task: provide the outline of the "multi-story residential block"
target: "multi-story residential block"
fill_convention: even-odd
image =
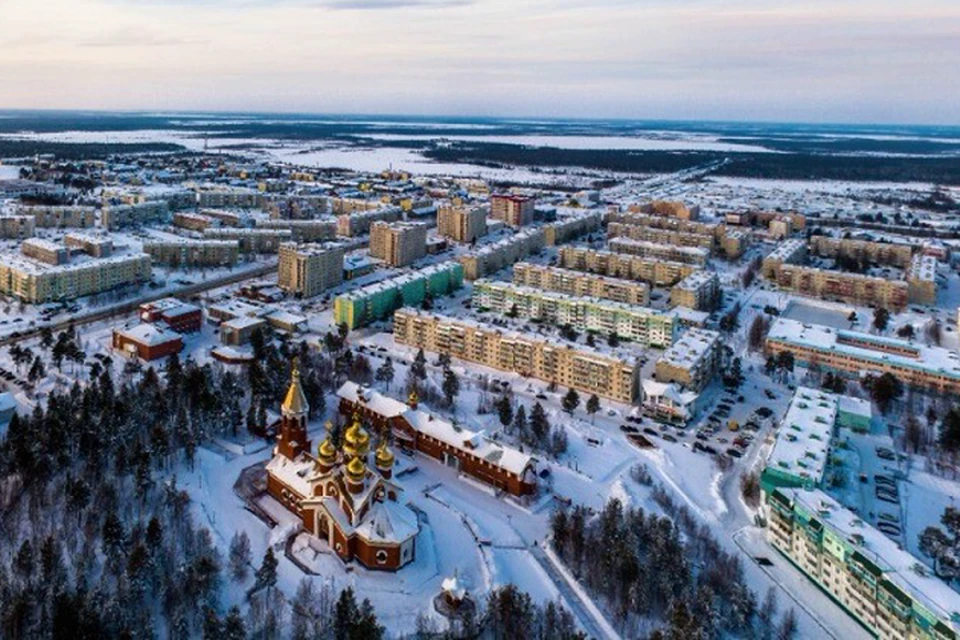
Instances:
[[[341,217],[350,214],[362,212],[383,211],[383,201],[375,199],[349,198],[335,198],[329,203],[333,214]],[[339,235],[361,235],[367,231],[363,230],[356,234],[351,234],[340,232]],[[377,219],[387,219],[385,218],[374,218]]]
[[[379,221],[392,222],[402,219],[402,212],[399,207],[383,207],[381,204],[378,208],[369,210],[361,210],[350,213],[341,213],[337,219],[337,234],[342,236],[351,237],[359,236],[369,233],[372,224]]]
[[[238,241],[240,253],[273,254],[278,252],[281,244],[292,241],[292,232],[287,229],[235,228],[221,228],[206,228],[203,233],[204,239]]]
[[[522,259],[543,249],[545,242],[543,229],[536,228],[523,230],[510,237],[504,239],[492,244],[485,245],[459,258],[464,270],[464,275],[469,281],[490,275],[517,262]]]
[[[926,304],[932,305],[936,303],[937,291],[937,283],[936,279],[937,269],[937,257],[917,253],[912,259],[905,275],[908,288],[908,295],[911,303]]]
[[[649,286],[643,283],[584,273],[556,267],[538,265],[531,263],[521,262],[513,266],[513,284],[582,297],[590,297],[641,306],[649,305]]]
[[[722,294],[718,274],[711,271],[698,271],[685,278],[671,288],[670,295],[670,301],[672,305],[702,311],[713,311],[720,300]]]
[[[622,212],[618,210],[611,210],[604,215],[604,219],[608,226],[613,223],[621,224],[620,230],[624,227],[641,227],[700,235],[711,236],[718,240],[725,232],[724,225],[718,223],[704,222],[632,212]],[[626,230],[622,235],[629,237],[630,230]]]
[[[337,232],[337,220],[331,219],[286,220],[282,219],[258,220],[256,222],[256,228],[269,229],[285,229],[290,231],[294,242],[320,242],[335,239]]]
[[[440,235],[461,243],[470,243],[486,234],[487,230],[486,219],[486,213],[483,208],[447,205],[439,207],[437,217],[438,231]]]
[[[960,595],[923,566],[913,555],[823,491],[786,488],[776,488],[767,494],[765,504],[768,515],[767,536],[768,541],[873,635],[882,640],[954,640],[959,636],[954,613],[960,610]]]
[[[914,253],[914,247],[908,244],[885,242],[878,242],[848,238],[836,238],[824,235],[812,235],[809,240],[809,251],[817,256],[829,258],[836,258],[841,257],[860,260],[883,265],[889,265],[905,268],[909,267]]]
[[[239,260],[239,243],[235,240],[208,240],[174,239],[172,240],[159,240],[144,242],[143,251],[150,256],[152,261],[159,265],[182,268],[234,266]]]
[[[679,323],[675,317],[652,309],[593,298],[573,297],[568,295],[500,282],[478,280],[473,283],[472,300],[473,307],[482,310],[493,310],[502,314],[534,319],[556,326],[569,325],[576,330],[592,332],[607,336],[613,334],[647,347],[651,346],[663,348],[669,347],[677,334]]]
[[[40,303],[69,300],[110,290],[121,286],[141,283],[150,279],[151,272],[150,257],[145,254],[133,254],[53,266],[12,255],[0,256],[0,293],[9,294],[27,303]]]
[[[94,227],[96,217],[96,208],[88,206],[70,206],[55,205],[51,206],[20,206],[16,211],[18,215],[28,215],[34,217],[36,227],[47,228],[63,228],[67,227],[84,228]]]
[[[228,189],[212,189],[199,191],[197,195],[197,202],[199,207],[216,209],[225,208],[252,209],[262,209],[267,201],[266,195],[258,190],[230,188]]]
[[[761,271],[764,277],[771,279],[775,279],[781,266],[785,264],[801,264],[805,261],[807,254],[807,242],[801,239],[789,239],[777,245],[775,249],[763,259]]]
[[[690,328],[657,360],[655,369],[657,381],[663,383],[674,382],[689,390],[699,392],[703,390],[721,367],[720,334],[714,331],[704,329]]]
[[[186,212],[178,212],[173,215],[172,222],[173,226],[193,231],[202,232],[206,229],[215,226],[215,222],[212,217],[202,214]]]
[[[856,378],[869,374],[891,373],[905,384],[941,393],[960,395],[960,357],[955,350],[912,343],[907,341],[852,331],[838,330],[827,326],[808,324],[780,317],[771,328],[764,348],[769,355],[777,356],[784,351],[792,353],[797,363],[808,367],[814,365],[826,370]]]
[[[607,233],[613,245],[613,239],[625,239],[685,247],[698,247],[710,252],[714,251],[717,245],[717,238],[712,234],[699,234],[686,231],[677,231],[645,226],[632,225],[615,222],[610,222],[607,226]]]
[[[165,220],[171,211],[167,200],[152,200],[134,204],[112,205],[105,205],[101,211],[101,224],[105,229],[112,230],[130,226],[136,226]]]
[[[783,240],[789,237],[793,233],[792,221],[788,218],[775,218],[770,221],[768,227],[769,236],[774,239]]]
[[[518,227],[532,224],[534,217],[535,199],[529,196],[513,194],[495,194],[490,196],[491,208],[491,217],[496,220],[500,220],[509,226]]]
[[[360,288],[338,296],[334,299],[334,318],[337,325],[344,324],[351,330],[388,317],[395,311],[404,306],[419,306],[427,296],[440,297],[462,287],[464,276],[464,269],[459,263],[451,261],[435,265]]]
[[[249,214],[217,209],[202,209],[200,214],[218,222],[222,225],[231,227],[246,226],[249,222],[250,218]]]
[[[696,220],[699,216],[700,210],[699,206],[688,207],[682,203],[673,201],[655,200],[648,203],[631,205],[628,209],[632,212],[642,213],[685,220]]]
[[[508,371],[629,404],[636,398],[639,380],[639,367],[637,363],[624,361],[587,348],[571,348],[532,336],[508,332],[493,326],[404,308],[394,313],[394,339],[399,343],[451,356],[500,370]]]
[[[390,265],[399,267],[408,265],[426,256],[426,246],[427,228],[425,224],[409,222],[396,222],[390,223],[378,221],[371,224],[369,250],[371,257],[379,259]]]
[[[544,226],[545,241],[548,247],[565,243],[598,230],[601,224],[601,215],[598,211],[586,214],[562,218],[555,222],[549,223]]]
[[[656,286],[672,286],[700,269],[696,266],[677,262],[652,259],[606,251],[601,251],[578,247],[564,246],[560,252],[560,265],[564,268],[644,282]]]
[[[747,232],[737,229],[730,229],[723,227],[723,233],[719,240],[719,249],[722,255],[729,259],[739,259],[746,251],[750,245],[750,236]]]
[[[899,311],[907,306],[909,298],[909,288],[907,282],[860,274],[820,269],[791,264],[783,264],[778,269],[775,280],[780,290],[824,299],[865,306],[879,306],[891,310]]]
[[[30,237],[34,235],[36,226],[36,217],[29,215],[4,215],[0,217],[0,238],[7,239],[20,239]]]
[[[332,287],[339,285],[343,280],[343,262],[347,247],[341,243],[332,243],[299,245],[295,243],[283,243],[279,249],[278,285],[287,292],[306,298],[312,297]]]
[[[700,247],[679,246],[674,244],[667,244],[621,237],[614,237],[608,241],[608,249],[614,252],[627,254],[649,259],[672,261],[695,265],[699,267],[706,265],[710,254],[708,249]]]
[[[113,254],[113,242],[110,237],[88,233],[67,233],[64,238],[65,244],[68,248],[81,251],[93,257],[100,258],[106,258]]]
[[[31,238],[24,240],[21,244],[21,253],[26,256],[47,264],[54,265],[59,265],[64,264],[68,261],[69,257],[68,249],[64,246],[49,240],[38,238]]]

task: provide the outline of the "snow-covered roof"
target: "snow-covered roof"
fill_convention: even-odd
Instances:
[[[676,383],[665,383],[650,379],[642,379],[642,388],[645,398],[655,399],[664,398],[676,405],[685,407],[691,405],[697,400],[698,396],[697,392],[682,390]]]
[[[265,320],[256,317],[246,316],[239,316],[223,322],[221,326],[225,328],[237,329],[241,329],[259,326],[265,324]]]
[[[652,251],[669,251],[675,254],[685,254],[700,261],[706,261],[709,256],[709,250],[701,247],[692,247],[675,245],[634,239],[627,237],[616,237],[609,240],[608,245],[612,250],[617,251],[621,248],[625,248],[629,254],[629,248],[634,247],[648,249]]]
[[[839,412],[861,416],[868,418],[872,418],[872,406],[870,401],[863,399],[845,395],[839,396]]]
[[[768,335],[768,339],[826,352],[838,352],[866,363],[873,362],[891,366],[917,370],[960,380],[960,354],[953,350],[864,333],[811,324],[781,317],[775,322]]]
[[[181,336],[176,332],[147,323],[141,323],[132,328],[118,330],[119,334],[129,339],[146,346],[158,346],[169,342],[181,340]]]
[[[314,463],[312,459],[306,456],[302,456],[295,460],[291,460],[285,456],[277,454],[266,464],[266,470],[303,497],[308,497],[313,493],[307,478],[313,473]]]
[[[385,290],[394,289],[412,282],[423,281],[436,274],[454,271],[462,268],[458,262],[447,261],[411,272],[405,273],[392,278],[368,285],[338,296],[341,300],[358,301]]]
[[[820,490],[781,489],[780,492],[812,514],[826,526],[850,542],[857,541],[854,545],[859,553],[878,566],[885,578],[946,622],[960,612],[960,594],[936,576],[914,556],[900,547],[897,543],[844,507],[831,496]],[[955,623],[949,622],[951,630],[960,631]]]
[[[807,479],[818,485],[822,480],[833,430],[837,415],[839,398],[837,395],[808,387],[798,387],[783,419],[776,440],[768,458],[767,465],[780,471]]]
[[[664,352],[659,361],[677,367],[685,369],[694,369],[710,354],[718,342],[720,337],[718,332],[710,330],[697,328],[692,328],[687,331],[668,349]]]
[[[348,401],[366,406],[371,411],[386,418],[401,416],[409,407],[405,403],[347,380],[337,391],[337,396]]]
[[[675,287],[682,290],[696,291],[709,283],[716,282],[719,286],[719,282],[717,273],[712,271],[698,270],[688,276],[676,284]]]
[[[801,239],[789,239],[777,245],[777,246],[772,252],[768,254],[767,258],[777,260],[788,261],[794,257],[797,253],[806,250],[806,241]]]
[[[416,535],[420,531],[416,516],[412,510],[405,506],[393,501],[385,500],[386,501],[375,502],[354,531],[361,537],[372,542],[400,543]]]

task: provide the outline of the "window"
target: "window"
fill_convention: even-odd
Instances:
[[[388,554],[386,550],[381,549],[376,552],[375,557],[378,564],[384,564],[387,562]]]

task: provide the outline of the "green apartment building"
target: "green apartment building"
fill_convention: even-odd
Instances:
[[[456,262],[445,262],[421,270],[369,285],[336,297],[334,301],[334,318],[337,324],[345,324],[352,330],[389,316],[398,309],[404,306],[420,306],[428,293],[434,297],[446,295],[463,286],[464,272],[462,265]]]

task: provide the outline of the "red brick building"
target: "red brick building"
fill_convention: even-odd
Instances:
[[[164,358],[181,351],[183,347],[183,342],[180,335],[172,331],[147,323],[143,323],[129,329],[114,329],[113,334],[113,347],[131,356],[136,356],[148,361]]]
[[[383,439],[371,458],[369,434],[357,415],[345,434],[339,451],[332,443],[329,434],[318,447],[316,457],[311,455],[306,423],[309,408],[301,387],[298,369],[294,368],[292,382],[282,406],[280,433],[273,457],[266,468],[268,474],[267,491],[281,504],[301,517],[304,529],[325,542],[345,562],[356,561],[369,569],[395,571],[414,560],[419,523],[416,513],[402,503],[402,489],[393,479],[394,456]]]
[[[202,310],[198,306],[182,302],[174,298],[165,298],[160,300],[140,305],[139,314],[142,321],[147,322],[162,322],[172,330],[182,333],[187,333],[199,331],[202,324]]]
[[[436,459],[466,475],[515,496],[533,495],[536,491],[537,483],[535,459],[529,455],[491,440],[484,432],[476,432],[448,422],[418,409],[416,395],[412,396],[407,404],[351,382],[346,382],[338,391],[340,413],[347,416],[358,415],[378,430],[390,429],[396,442],[409,449],[418,451]]]

